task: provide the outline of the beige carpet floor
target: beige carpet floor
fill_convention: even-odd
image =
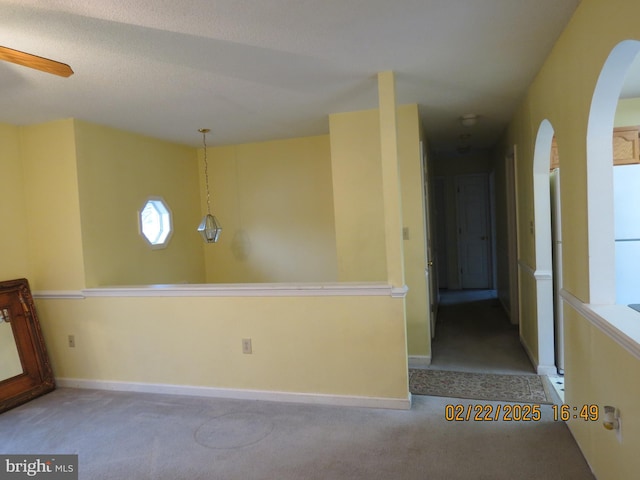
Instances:
[[[432,341],[432,356],[431,369],[504,374],[532,374],[536,373],[525,351],[520,342],[518,326],[510,324],[508,319],[498,300],[494,298],[474,300],[486,291],[462,291],[442,296],[447,300],[439,307],[435,335]],[[453,301],[462,301],[465,297],[472,299],[458,304]]]
[[[415,395],[412,410],[406,411],[320,406],[103,391],[60,389],[0,415],[0,453],[33,454],[56,453],[78,454],[80,480],[444,480],[594,480],[565,423],[553,421],[551,407],[542,404],[540,421],[447,421],[446,416],[450,404],[477,405],[481,402]],[[496,408],[496,402],[483,402]]]

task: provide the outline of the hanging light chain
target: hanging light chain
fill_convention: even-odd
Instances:
[[[202,133],[203,137],[204,157],[204,164],[205,182],[207,198],[207,213],[202,220],[197,230],[201,235],[206,243],[217,243],[222,229],[215,216],[211,215],[211,200],[208,169],[208,156],[206,140],[206,134],[211,130],[204,128],[202,128],[197,130]]]
[[[206,128],[202,128],[197,131],[202,133],[203,137],[204,155],[204,167],[205,179],[207,198],[207,210],[208,214],[211,214],[210,203],[209,176],[208,175],[208,159],[207,155],[206,134],[211,130]]]

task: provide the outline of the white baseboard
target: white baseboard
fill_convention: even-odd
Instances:
[[[252,390],[165,384],[158,384],[66,378],[56,378],[56,383],[58,387],[151,393],[181,395],[246,400],[256,400],[293,403],[373,408],[407,410],[411,409],[411,394],[407,392],[407,398],[390,398],[319,394]]]
[[[427,367],[431,365],[431,355],[421,356],[411,356],[411,354],[408,358],[408,362],[409,368],[423,368]]]
[[[538,375],[549,375],[553,376],[558,375],[558,370],[556,366],[554,365],[538,365],[536,369]]]

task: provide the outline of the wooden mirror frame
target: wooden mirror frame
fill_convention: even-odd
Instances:
[[[45,345],[28,282],[25,278],[0,282],[0,296],[10,295],[11,301],[11,317],[10,321],[18,353],[22,367],[22,373],[0,381],[0,413],[29,401],[55,389],[55,383],[50,362]]]

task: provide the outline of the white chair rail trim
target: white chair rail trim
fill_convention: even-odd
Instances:
[[[85,297],[82,291],[78,290],[42,290],[40,291],[33,291],[32,294],[33,298],[40,299],[84,299]]]
[[[518,264],[520,268],[530,276],[538,280],[553,280],[553,272],[549,270],[540,270],[542,269],[537,270],[528,265],[524,260],[518,260]]]
[[[404,298],[408,291],[408,286],[396,287],[381,283],[336,283],[334,284],[196,284],[124,286],[105,287],[85,289],[77,291],[64,291],[42,290],[33,292],[33,297],[37,299],[81,299],[89,297],[244,297],[287,297],[310,296],[390,296],[394,298]]]

